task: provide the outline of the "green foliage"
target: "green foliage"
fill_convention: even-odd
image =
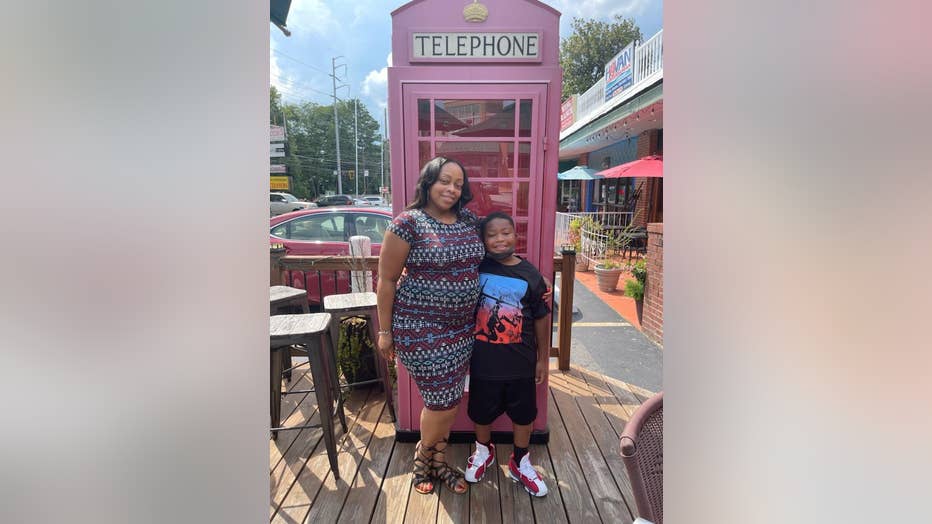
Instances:
[[[644,292],[644,283],[637,279],[632,280],[627,280],[625,286],[625,295],[630,297],[637,301],[643,300]]]
[[[605,260],[596,265],[596,269],[602,269],[606,270],[615,269],[622,269],[623,265],[613,260],[609,259],[610,260]]]
[[[640,259],[632,268],[632,273],[636,280],[641,284],[642,288],[646,283],[647,274],[646,263],[645,259]],[[643,288],[642,291],[643,294]]]
[[[367,322],[364,318],[350,317],[343,320],[340,325],[340,331],[337,358],[338,369],[348,382],[353,382],[376,377],[376,372],[371,355],[376,351],[374,344],[369,335]]]
[[[560,63],[563,71],[562,102],[574,94],[582,94],[599,80],[604,74],[604,65],[633,40],[642,40],[642,35],[633,18],[626,19],[619,15],[615,15],[613,24],[591,19],[574,18],[572,23],[573,33],[560,43]]]
[[[280,125],[284,124],[287,130],[287,152],[284,162],[287,166],[288,174],[293,176],[295,186],[292,193],[299,198],[315,199],[328,191],[336,192],[337,188],[336,178],[332,173],[337,169],[333,106],[306,102],[285,103],[273,85],[270,89],[270,122]],[[381,164],[381,137],[378,123],[362,102],[357,103],[358,126],[359,190],[361,194],[378,194]],[[342,180],[344,193],[355,193],[356,181],[348,178],[344,173],[355,169],[356,147],[354,128],[354,100],[339,101],[337,107],[339,115],[341,162],[344,175]],[[388,150],[386,151],[385,176],[389,178]],[[368,178],[361,176],[366,168],[371,172]]]
[[[584,230],[590,234],[597,234],[602,232],[604,228],[601,224],[588,215],[574,217],[569,223],[569,239],[578,255],[581,251],[582,245],[582,231]]]

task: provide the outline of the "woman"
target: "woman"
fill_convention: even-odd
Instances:
[[[380,327],[377,348],[385,358],[392,358],[396,353],[415,382],[425,404],[420,416],[421,440],[416,448],[413,472],[413,485],[420,494],[433,493],[435,480],[444,481],[453,492],[462,493],[468,489],[462,474],[445,463],[445,452],[449,435],[462,395],[473,343],[476,306],[479,294],[478,266],[484,255],[484,247],[477,232],[477,217],[464,207],[472,198],[464,168],[458,162],[438,156],[424,165],[418,180],[414,200],[393,221],[383,239],[379,261],[377,295]]]

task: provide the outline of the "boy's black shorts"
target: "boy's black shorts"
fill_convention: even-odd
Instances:
[[[527,378],[508,380],[486,380],[470,377],[468,408],[468,415],[474,423],[482,425],[490,424],[503,413],[507,413],[514,424],[525,425],[533,423],[537,416],[536,393],[535,378]]]

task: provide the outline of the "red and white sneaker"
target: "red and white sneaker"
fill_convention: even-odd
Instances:
[[[514,455],[512,452],[509,462],[509,470],[511,478],[515,481],[522,483],[527,492],[536,497],[543,497],[548,493],[548,489],[546,485],[538,475],[535,469],[531,464],[530,459],[530,453],[525,454],[521,459],[520,464],[515,464]]]
[[[465,480],[470,483],[475,483],[481,480],[488,468],[494,463],[495,457],[495,449],[494,444],[490,443],[488,447],[476,442],[475,451],[467,460],[467,467],[465,471]]]

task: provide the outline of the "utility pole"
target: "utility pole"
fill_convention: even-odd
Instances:
[[[360,174],[359,170],[358,153],[358,112],[357,105],[358,99],[354,98],[354,135],[355,157],[355,172],[354,176],[355,184],[355,196],[359,197],[359,178]]]
[[[339,134],[339,121],[337,104],[339,100],[336,95],[337,85],[337,80],[336,71],[337,67],[336,60],[343,56],[332,57],[332,71],[331,76],[333,80],[333,101],[335,128],[336,153],[337,169],[337,194],[342,194],[342,169]],[[344,68],[344,75],[346,70],[346,65],[342,64],[339,66]],[[346,84],[342,84],[338,87],[346,87]]]
[[[386,122],[387,108],[383,112],[383,123],[382,132],[380,160],[381,172],[381,181],[380,188],[385,187],[384,170],[384,144],[387,130],[386,126]]]

